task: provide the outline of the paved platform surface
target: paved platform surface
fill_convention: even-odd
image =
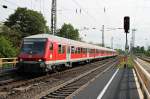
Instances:
[[[112,69],[108,71],[96,79],[94,82],[90,83],[88,87],[87,87],[83,90],[73,97],[73,99],[140,99],[139,94],[137,89],[139,89],[136,85],[134,76],[133,71],[132,69],[123,69],[125,68],[119,69],[117,72],[117,68],[113,68],[115,69]],[[113,75],[115,76],[114,77],[111,82],[106,89],[106,90],[107,91],[103,92],[108,83],[112,77]],[[104,93],[101,98],[97,98],[103,93]],[[114,75],[115,74],[116,72],[116,75]]]

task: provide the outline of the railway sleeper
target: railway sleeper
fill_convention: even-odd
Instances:
[[[58,96],[66,96],[67,94],[67,96],[73,92],[66,93],[60,92],[54,92],[51,94],[54,94]]]
[[[66,91],[62,90],[64,91],[57,91],[59,90],[55,91],[55,93],[66,94],[71,94],[73,92],[71,90],[69,91],[70,90]]]
[[[64,94],[54,93],[55,92],[48,94],[54,96],[59,97],[64,97],[68,96],[68,94]]]
[[[46,96],[49,98],[58,98],[59,99],[64,98],[69,95],[60,95],[52,93],[51,93]]]
[[[81,87],[83,84],[82,85],[78,85],[72,86],[68,86],[65,88],[72,89],[73,89]]]
[[[72,90],[76,90],[78,88],[73,88],[71,91],[68,87],[68,89],[62,89],[56,90],[60,92],[60,91],[67,92],[72,92]]]
[[[64,99],[65,97],[58,96],[50,95],[51,94],[48,95],[41,98],[42,99],[62,99],[63,98]]]
[[[65,87],[62,89],[66,88],[64,89],[75,89],[81,87],[79,86],[73,86],[69,87]]]
[[[65,86],[68,87],[72,87],[77,86],[81,86],[87,82],[82,82],[80,83],[72,84]]]
[[[57,92],[73,92],[73,91],[78,89],[80,87],[76,88],[70,88],[72,89],[68,88],[68,90],[57,90]]]
[[[73,83],[66,86],[66,87],[79,86],[83,85],[85,83],[81,82],[79,83]]]

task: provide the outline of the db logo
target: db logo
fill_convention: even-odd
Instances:
[[[52,54],[50,54],[50,58],[52,58]]]

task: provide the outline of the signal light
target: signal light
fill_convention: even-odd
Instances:
[[[129,16],[125,16],[124,19],[124,27],[125,33],[129,33],[130,25],[130,17]]]

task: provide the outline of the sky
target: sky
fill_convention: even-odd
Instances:
[[[71,23],[75,28],[79,29],[80,35],[84,41],[96,43],[101,43],[102,41],[102,30],[102,25],[106,26],[105,27],[105,45],[107,46],[111,46],[111,39],[113,36],[113,47],[115,48],[119,48],[124,49],[125,41],[125,34],[123,29],[115,29],[118,28],[123,28],[123,20],[124,16],[129,16],[130,18],[130,32],[128,35],[128,41],[129,45],[131,40],[132,34],[132,29],[136,29],[135,34],[135,46],[146,46],[144,47],[150,46],[150,12],[149,14],[150,8],[150,0],[57,0],[57,29],[60,29],[63,24],[66,23]],[[35,10],[41,12],[45,18],[47,22],[47,24],[50,28],[51,22],[50,23],[51,17],[51,4],[52,0],[0,0],[0,22],[4,22],[8,17],[10,14],[14,13],[15,9],[18,7],[26,7],[29,9]],[[9,9],[6,9],[2,8],[2,5],[7,5]],[[83,28],[85,27],[89,29],[88,30]],[[80,10],[81,8],[81,12],[80,14]]]

